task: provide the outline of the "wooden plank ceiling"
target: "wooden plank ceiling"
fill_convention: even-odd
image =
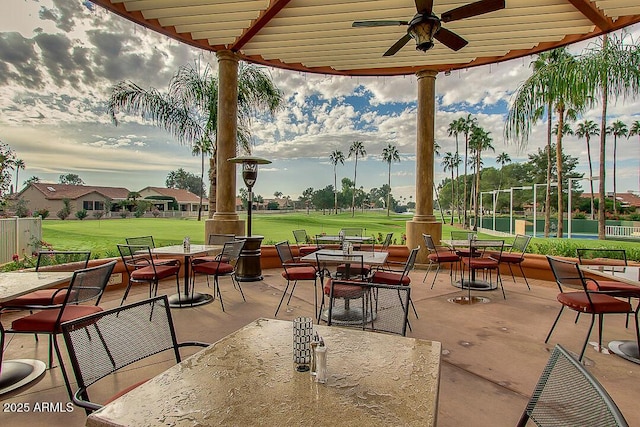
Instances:
[[[416,13],[415,0],[129,0],[91,0],[97,4],[130,20],[184,42],[211,51],[231,49],[248,61],[288,69],[320,73],[350,75],[398,75],[414,73],[420,69],[452,70],[512,59],[582,40],[640,22],[640,0],[506,0],[506,9],[462,20],[443,23],[443,27],[456,33],[468,41],[468,45],[456,52],[436,41],[434,48],[426,52],[417,51],[412,39],[394,56],[383,57],[383,53],[406,33],[407,26],[367,27],[352,28],[353,21],[376,20],[395,20],[410,21]],[[434,0],[433,12],[439,16],[444,12],[469,3],[458,0]]]

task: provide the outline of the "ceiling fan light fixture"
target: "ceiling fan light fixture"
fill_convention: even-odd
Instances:
[[[409,34],[416,42],[416,49],[425,52],[434,46],[433,37],[437,33],[441,26],[439,19],[430,19],[425,21],[416,23],[409,28]]]

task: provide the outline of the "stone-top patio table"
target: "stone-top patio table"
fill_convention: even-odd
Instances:
[[[171,308],[181,308],[197,306],[211,302],[214,299],[212,295],[203,293],[191,292],[189,288],[190,272],[190,262],[192,257],[207,255],[216,255],[222,252],[223,245],[205,245],[191,244],[187,250],[183,244],[152,248],[150,253],[158,255],[179,256],[184,256],[183,266],[184,264],[184,293],[180,293],[169,296],[169,300]]]
[[[297,372],[293,360],[293,322],[261,318],[240,329],[117,399],[89,416],[86,425],[91,427],[112,426],[131,426],[256,425],[343,425],[350,420],[366,426],[436,426],[440,371],[440,342],[340,328],[314,325],[314,329],[323,337],[328,349],[327,360],[328,379],[325,384],[316,383],[308,372]]]
[[[21,271],[15,272],[0,273],[0,304],[34,291],[54,286],[69,281],[74,273],[70,272],[50,272]],[[2,353],[4,349],[4,329],[0,322],[0,395],[23,386],[36,379],[45,372],[46,366],[43,361],[28,359],[2,360]]]

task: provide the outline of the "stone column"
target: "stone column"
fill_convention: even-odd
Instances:
[[[416,153],[416,209],[414,217],[406,223],[407,246],[411,249],[421,245],[421,249],[416,262],[421,263],[427,262],[428,253],[421,233],[430,234],[436,243],[440,241],[442,234],[442,224],[436,221],[433,211],[434,160],[435,126],[435,89],[436,71],[428,70],[423,70],[416,73],[418,84],[418,97]]]
[[[236,164],[226,161],[236,156],[237,146],[237,114],[238,92],[238,57],[232,51],[221,51],[216,53],[219,62],[218,79],[218,100],[217,145],[216,167],[217,172],[216,210],[212,219],[205,221],[205,244],[209,234],[215,233],[245,235],[245,221],[240,219],[235,209],[236,191]]]

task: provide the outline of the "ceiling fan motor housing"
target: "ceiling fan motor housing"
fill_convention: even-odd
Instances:
[[[408,30],[407,31],[410,36],[416,41],[416,49],[424,52],[430,49],[434,46],[433,37],[441,29],[441,20],[436,15],[432,14],[418,14],[410,21]]]

